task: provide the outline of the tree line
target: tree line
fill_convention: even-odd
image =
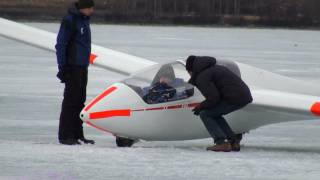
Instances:
[[[319,7],[320,9],[320,0],[109,0],[105,7],[110,9],[106,14],[106,19],[113,21],[118,20],[129,21],[133,21],[138,19],[142,22],[159,22],[197,24],[220,24],[243,25],[252,24],[256,25],[285,26],[306,26],[319,25],[320,15]]]
[[[276,26],[320,26],[320,0],[95,0],[96,4],[96,14],[93,20],[98,21],[116,23],[158,23],[181,24],[210,24],[233,25],[253,25]],[[65,12],[66,8],[73,0],[2,0],[0,3],[0,16],[14,17],[15,16],[28,17],[36,19],[59,19]]]

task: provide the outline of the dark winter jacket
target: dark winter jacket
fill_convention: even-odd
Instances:
[[[201,103],[200,106],[203,109],[207,109],[214,108],[220,101],[224,101],[231,105],[245,106],[253,101],[252,97],[249,89],[247,85],[236,75],[225,67],[224,66],[216,65],[216,59],[211,57],[196,57],[193,66],[192,76],[189,82],[197,87],[206,99],[206,100]]]
[[[87,67],[89,64],[89,60],[91,52],[91,32],[89,22],[90,18],[80,13],[78,9],[74,6],[74,7],[70,8],[67,15],[63,18],[57,39],[56,49],[57,61],[59,68],[67,66],[82,66]]]

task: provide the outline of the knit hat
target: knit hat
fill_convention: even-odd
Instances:
[[[196,58],[196,56],[192,55],[188,57],[186,63],[186,70],[189,71],[193,71],[193,65]]]
[[[82,9],[94,7],[95,5],[94,1],[92,0],[78,0],[78,2],[76,4],[78,9]]]

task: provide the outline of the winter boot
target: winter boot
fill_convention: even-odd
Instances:
[[[239,152],[240,150],[240,143],[242,139],[243,134],[242,136],[242,134],[237,134],[236,136],[230,139],[229,140],[230,143],[232,147],[232,151]]]
[[[232,151],[239,152],[240,150],[240,143],[239,142],[235,142],[231,144],[232,147]]]
[[[86,144],[95,144],[95,141],[94,140],[90,140],[83,137],[79,139],[81,141]]]
[[[76,139],[71,138],[67,139],[60,139],[59,142],[60,144],[67,145],[81,145],[81,143]]]
[[[232,151],[232,147],[230,143],[228,142],[223,142],[225,143],[215,145],[207,148],[207,151],[224,152],[228,152]]]

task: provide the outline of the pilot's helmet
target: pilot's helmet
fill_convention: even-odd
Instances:
[[[175,75],[173,67],[170,65],[163,65],[159,70],[154,79],[152,83],[153,84],[160,82],[161,79],[165,79],[170,82],[173,82],[175,79]]]

